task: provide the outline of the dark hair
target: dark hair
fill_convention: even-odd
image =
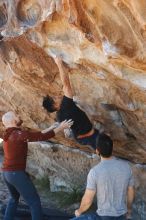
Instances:
[[[112,155],[113,147],[113,142],[109,136],[103,133],[101,133],[97,138],[96,147],[97,145],[97,150],[98,150],[100,155],[106,158],[110,157]]]
[[[55,102],[54,102],[53,98],[47,95],[47,96],[43,98],[43,107],[49,112],[55,112],[56,110],[54,107]]]

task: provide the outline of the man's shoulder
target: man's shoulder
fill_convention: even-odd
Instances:
[[[130,167],[130,163],[127,159],[119,157],[115,157],[115,161],[118,163],[124,165],[122,166],[126,166]]]
[[[64,95],[62,99],[60,109],[61,107],[61,109],[65,107],[63,106],[68,106],[69,104],[69,106],[73,104],[74,104],[74,103],[73,99],[68,97]]]
[[[68,97],[64,95],[62,99],[62,101],[66,101],[69,102],[67,101],[71,102],[69,101],[73,102],[73,98]]]
[[[7,129],[6,129],[4,133],[3,132],[3,137],[4,141],[7,141],[8,139],[11,140],[9,139],[14,140],[15,140],[18,133],[19,134],[21,132],[21,128],[17,127],[12,127]]]
[[[126,175],[131,175],[132,170],[130,162],[128,160],[119,158],[116,158],[115,161],[113,168],[115,171],[116,173],[118,168],[118,170],[119,170],[122,175],[123,172],[123,175],[128,174]]]
[[[100,162],[94,166],[90,169],[90,172],[93,173],[98,172],[96,171],[100,170],[101,166],[101,162]]]
[[[127,160],[122,158],[114,157],[113,158],[111,161],[111,165],[112,163],[114,167],[121,167],[130,168],[130,162]],[[102,167],[104,168],[107,168],[108,164],[109,163],[104,163],[100,162],[91,168],[91,172],[94,172],[99,170],[99,172]]]
[[[90,169],[90,172],[89,172],[91,176],[95,176],[100,175],[103,171],[104,170],[108,168],[101,162],[100,162],[94,166]]]

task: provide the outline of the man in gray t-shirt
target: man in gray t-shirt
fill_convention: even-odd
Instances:
[[[76,218],[73,218],[73,220],[84,220],[88,219],[93,220],[123,220],[131,218],[131,209],[134,197],[134,182],[131,168],[127,161],[123,161],[123,160],[112,157],[113,143],[109,136],[104,134],[100,134],[98,140],[96,153],[101,156],[101,162],[90,170],[87,180],[87,185],[86,190],[84,195],[79,209],[75,211]],[[90,214],[80,215],[84,212],[90,207],[93,201],[95,194],[97,197],[97,209],[96,213]]]

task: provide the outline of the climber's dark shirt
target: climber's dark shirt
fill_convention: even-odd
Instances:
[[[76,105],[73,100],[74,99],[69,98],[65,96],[63,96],[62,102],[60,108],[60,109],[57,113],[57,120],[60,122],[66,119],[68,120],[71,119],[75,122],[74,123],[71,128],[75,137],[88,133],[92,128],[92,125],[90,121],[84,111],[83,111],[78,107]]]

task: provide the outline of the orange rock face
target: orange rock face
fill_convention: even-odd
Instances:
[[[66,70],[69,74],[72,86],[81,106],[89,116],[95,126],[103,124],[106,132],[109,133],[115,142],[115,146],[114,150],[115,154],[126,158],[135,162],[146,163],[146,145],[145,141],[146,125],[146,47],[146,1],[130,0],[92,0],[40,0],[2,0],[0,3],[0,71],[0,115],[9,110],[13,110],[20,114],[24,121],[24,125],[34,129],[45,128],[54,121],[55,115],[47,113],[42,107],[42,99],[44,95],[62,95],[62,87],[57,68],[52,58],[54,54],[62,55],[63,59],[66,64]],[[62,135],[56,139],[66,145],[75,146],[75,143],[64,139]],[[0,124],[0,129],[2,132],[2,124]],[[77,145],[86,151],[87,149]]]

